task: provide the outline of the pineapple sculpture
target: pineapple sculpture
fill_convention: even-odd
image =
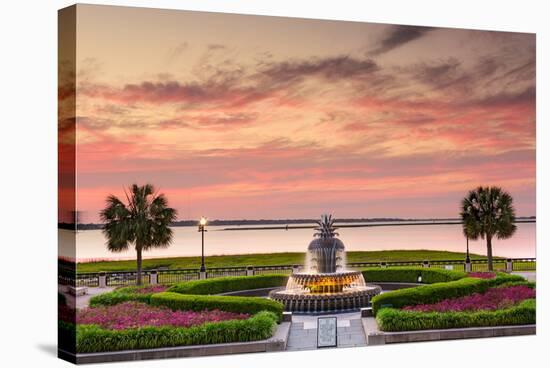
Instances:
[[[311,272],[322,273],[334,273],[343,270],[345,265],[344,253],[345,249],[343,242],[337,238],[338,234],[334,225],[334,220],[331,215],[322,215],[321,220],[317,221],[318,227],[316,228],[315,239],[310,243],[308,247],[309,267]]]

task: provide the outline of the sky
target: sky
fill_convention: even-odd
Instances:
[[[496,184],[512,194],[518,216],[535,216],[535,34],[528,34],[351,22],[84,5],[78,5],[76,43],[76,158],[77,206],[83,222],[97,222],[108,193],[123,197],[123,188],[133,183],[151,183],[167,196],[170,205],[178,210],[180,220],[195,219],[203,215],[211,219],[317,218],[321,213],[332,213],[336,218],[365,217],[435,218],[458,217],[460,200],[471,188]],[[60,111],[64,96],[60,93]]]

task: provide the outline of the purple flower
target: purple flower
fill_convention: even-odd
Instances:
[[[486,279],[492,279],[496,277],[496,274],[493,272],[471,272],[467,274],[470,277]]]
[[[535,298],[536,294],[535,290],[523,285],[517,285],[506,287],[492,288],[483,293],[476,293],[462,297],[444,300],[434,304],[424,304],[404,307],[402,310],[427,312],[471,311],[484,310],[493,310],[505,308],[516,304],[524,300]]]
[[[205,323],[236,319],[247,319],[249,315],[216,310],[196,312],[194,311],[173,311],[169,308],[152,306],[143,303],[133,302],[126,302],[111,306],[104,306],[84,309],[77,312],[77,324],[94,324],[109,329],[119,329],[136,328],[146,326],[167,326],[188,327]]]
[[[153,285],[142,287],[137,288],[133,290],[134,293],[141,294],[157,293],[166,291],[167,287],[167,286],[159,284],[155,285]]]

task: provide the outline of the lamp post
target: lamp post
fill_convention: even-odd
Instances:
[[[472,267],[469,254],[469,238],[470,237],[466,236],[466,252],[465,267],[465,271],[469,273],[470,272],[472,272]]]
[[[201,265],[200,272],[204,272],[206,271],[204,259],[204,232],[207,231],[205,227],[207,223],[207,219],[203,216],[202,216],[199,222],[198,231],[201,232],[201,241],[202,245],[201,260]]]

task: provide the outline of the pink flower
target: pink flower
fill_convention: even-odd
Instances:
[[[496,288],[492,288],[483,293],[477,293],[462,297],[444,300],[434,304],[424,304],[404,307],[403,310],[426,312],[472,311],[483,310],[493,310],[505,308],[516,304],[524,300],[535,298],[536,294],[535,290],[523,285]]]
[[[208,322],[212,322],[236,319],[246,319],[250,315],[229,312],[225,312],[217,310],[196,312],[194,311],[174,311],[165,307],[155,307],[147,304],[135,302],[126,302],[111,306],[104,306],[84,309],[77,312],[77,324],[93,324],[110,329],[119,329],[136,328],[146,326],[167,326],[188,327],[202,324]]]
[[[486,279],[491,279],[496,277],[496,274],[493,272],[471,272],[467,274],[470,277]]]
[[[157,293],[166,291],[167,287],[168,286],[158,284],[154,285],[142,287],[137,288],[132,291],[135,293],[142,294]]]

